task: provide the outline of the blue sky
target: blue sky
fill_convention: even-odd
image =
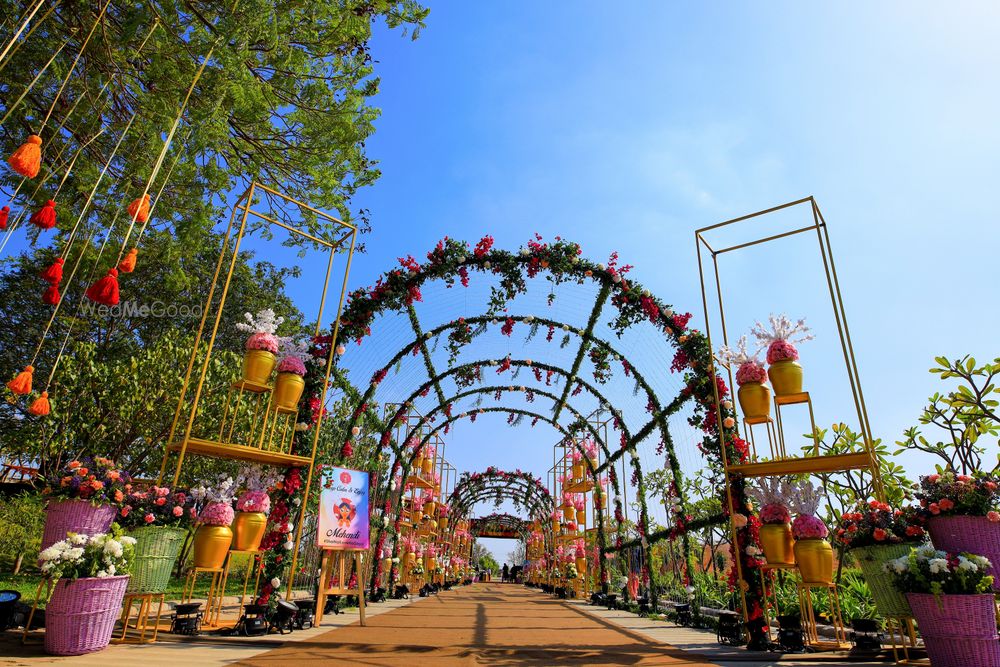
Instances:
[[[846,3],[823,6],[811,3],[630,4],[433,2],[426,28],[416,42],[383,32],[372,43],[383,85],[376,103],[384,110],[368,152],[382,163],[383,178],[358,199],[373,212],[374,231],[352,274],[352,285],[368,284],[399,255],[423,253],[445,234],[474,241],[489,232],[501,247],[518,247],[534,232],[578,239],[588,256],[603,259],[614,249],[636,267],[634,276],[664,299],[696,314],[696,326],[703,327],[692,230],[730,217],[813,194],[828,218],[874,434],[895,441],[939,384],[926,372],[935,354],[996,356],[993,257],[997,236],[993,191],[1000,152],[999,50],[995,38],[1000,8],[990,3]],[[823,323],[830,302],[811,280],[821,276],[817,262],[788,249],[754,255],[732,273],[737,288],[748,271],[758,282],[758,294],[733,296],[750,318],[792,305],[804,312],[788,312]],[[552,463],[544,437],[467,425],[452,437],[448,455],[460,469],[516,464],[541,472]],[[833,329],[817,328],[817,340],[802,349],[811,389],[820,391],[826,377],[839,379]],[[817,406],[821,425],[851,418],[831,388],[826,406]],[[912,461],[913,474],[928,463]]]

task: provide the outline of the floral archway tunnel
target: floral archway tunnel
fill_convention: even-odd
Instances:
[[[374,506],[381,520],[374,522],[373,545],[379,557],[397,551],[407,485],[414,477],[414,461],[433,457],[432,443],[447,440],[452,451],[467,445],[453,435],[458,424],[505,423],[513,429],[547,427],[555,440],[574,450],[595,449],[595,457],[585,456],[586,472],[609,497],[608,510],[597,514],[601,575],[606,587],[605,561],[620,553],[643,552],[641,578],[656,601],[656,568],[650,568],[652,544],[665,539],[681,543],[690,575],[693,564],[690,530],[727,522],[730,512],[746,514],[750,520],[735,530],[744,578],[730,582],[746,591],[749,618],[759,617],[762,581],[756,549],[758,523],[750,511],[742,479],[732,482],[733,507],[725,503],[720,442],[731,461],[746,461],[749,450],[738,436],[725,382],[709,374],[711,351],[704,335],[688,327],[691,314],[679,311],[631,279],[632,268],[613,253],[605,263],[587,260],[578,244],[559,238],[549,242],[537,236],[514,252],[494,248],[489,235],[472,244],[446,237],[420,261],[409,255],[369,287],[352,291],[340,321],[341,341],[336,378],[342,395],[354,406],[346,421],[340,455],[344,464],[372,471]],[[694,518],[685,496],[685,475],[706,467],[724,499],[722,513]],[[670,482],[656,495],[646,487],[644,472],[663,468]],[[715,412],[715,391],[723,398],[720,415]]]

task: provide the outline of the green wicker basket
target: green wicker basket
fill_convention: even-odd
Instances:
[[[158,526],[136,528],[129,534],[137,540],[135,547],[135,556],[131,569],[131,577],[127,589],[127,593],[159,593],[164,592],[169,582],[173,567],[179,555],[187,534],[186,529]]]
[[[884,570],[883,565],[886,561],[906,556],[910,553],[912,545],[908,543],[900,544],[876,545],[851,549],[849,553],[854,557],[871,591],[876,608],[883,617],[893,618],[913,616],[907,597],[894,587],[892,575]]]

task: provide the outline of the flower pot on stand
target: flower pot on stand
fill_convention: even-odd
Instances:
[[[429,478],[432,472],[434,465],[434,459],[427,457],[425,457],[422,463],[422,473],[425,478]]]
[[[424,457],[422,456],[417,456],[413,458],[412,468],[413,474],[418,476],[422,474],[422,469]]]
[[[556,518],[552,518],[552,529],[554,533],[558,533],[560,529],[560,519]]]
[[[442,529],[447,529],[449,522],[449,518],[447,517],[441,517],[439,523]]]
[[[584,465],[582,461],[577,461],[572,464],[572,469],[571,469],[574,480],[582,480],[584,477]]]
[[[273,404],[278,408],[285,410],[292,411],[296,410],[300,399],[304,389],[304,379],[300,375],[290,372],[278,372],[272,395]]]
[[[193,544],[193,563],[195,567],[212,569],[221,568],[223,565],[233,539],[233,533],[229,526],[222,526],[200,525],[196,532]]]
[[[275,354],[266,350],[259,350],[255,349],[245,351],[243,363],[243,380],[247,382],[262,385],[266,385],[276,364],[277,358]]]
[[[740,386],[738,390],[738,398],[743,415],[745,419],[764,419],[769,418],[771,405],[771,392],[769,388],[762,383],[748,383]]]
[[[586,514],[585,509],[576,510],[576,522],[581,525],[585,524]]]
[[[896,618],[912,615],[909,603],[905,595],[896,588],[891,574],[885,571],[883,566],[887,561],[910,555],[911,544],[901,543],[852,548],[849,552],[855,559],[870,590],[877,609],[882,616],[888,618]]]
[[[827,540],[818,538],[798,539],[794,545],[794,554],[803,582],[810,583],[832,583],[833,573],[833,554],[832,547]]]
[[[581,578],[586,571],[586,558],[576,558],[575,563],[578,572]]]
[[[428,516],[433,517],[435,514],[437,507],[437,503],[434,501],[430,501],[425,503],[424,508],[424,514]]]
[[[170,581],[171,573],[187,537],[186,529],[163,526],[147,526],[132,530],[129,534],[136,539],[134,555],[130,570],[131,574],[127,589],[128,593],[163,593]]]
[[[789,360],[780,360],[769,365],[768,372],[768,376],[775,393],[778,396],[782,396],[800,393],[802,392],[803,379],[803,370],[801,366],[797,361]]]
[[[240,551],[257,551],[266,530],[267,516],[262,512],[249,512],[237,511],[231,529],[233,534],[230,548]]]
[[[956,515],[954,516],[933,516],[928,521],[928,531],[934,548],[952,553],[966,552],[984,556],[991,562],[989,573],[994,576],[993,590],[1000,592],[1000,539],[1000,523],[991,522],[987,517]]]
[[[795,564],[794,542],[790,523],[782,523],[780,524],[761,524],[759,531],[760,543],[768,563],[774,565]]]
[[[80,655],[101,650],[108,645],[116,622],[121,613],[123,599],[129,579],[128,575],[103,578],[59,579],[45,610],[45,652],[56,655]]]
[[[53,544],[66,538],[68,532],[90,535],[107,533],[117,513],[117,509],[111,504],[94,505],[84,500],[63,500],[49,503],[46,509],[46,517],[40,550],[44,550]]]
[[[930,662],[936,667],[1000,667],[1000,642],[998,638],[993,594],[964,595],[952,594],[906,593],[907,598],[924,640]]]

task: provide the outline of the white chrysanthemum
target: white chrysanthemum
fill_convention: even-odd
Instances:
[[[120,542],[113,540],[108,540],[103,547],[105,553],[117,558],[122,556],[123,552],[123,548]]]
[[[68,560],[76,560],[82,558],[84,553],[84,549],[79,547],[74,547],[69,549],[65,553],[65,558]]]
[[[917,548],[917,556],[925,558],[929,558],[935,555],[936,551],[933,546],[929,545],[924,545]]]
[[[284,547],[286,551],[291,551],[294,547],[294,542],[290,540],[284,543]]]
[[[959,562],[958,569],[973,572],[978,571],[979,567],[976,563],[964,557],[959,557]]]
[[[68,542],[73,545],[81,546],[87,544],[88,540],[90,539],[88,535],[84,534],[72,534],[68,536]]]
[[[119,538],[120,542],[125,545],[134,546],[137,542],[136,538],[129,536],[123,536]]]
[[[934,558],[929,560],[929,569],[932,574],[936,574],[948,571],[948,561],[944,558]]]
[[[60,557],[62,551],[53,545],[43,550],[39,555],[40,559],[44,561],[51,561],[56,559]]]
[[[273,589],[277,589],[281,586],[281,582],[280,578],[276,577],[275,577],[271,579],[270,583]]]

